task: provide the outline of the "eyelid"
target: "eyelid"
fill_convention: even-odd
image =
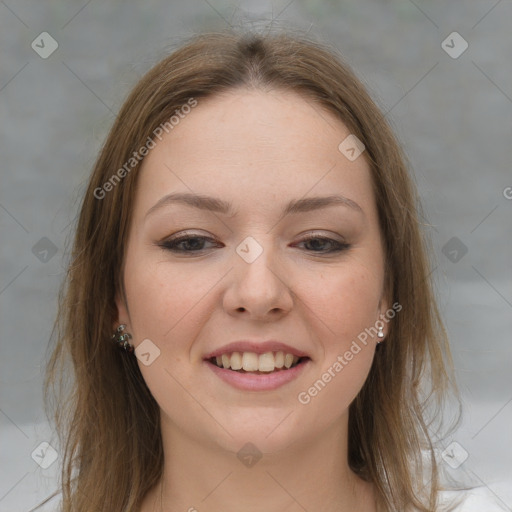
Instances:
[[[210,239],[215,239],[211,236],[202,232],[195,232],[189,229],[184,230],[176,232],[171,235],[166,236],[157,243],[162,243],[167,241],[174,240],[172,241],[179,239],[189,237],[204,237]]]
[[[311,237],[326,238],[335,239],[338,241],[343,242],[345,241],[344,237],[338,234],[331,232],[319,230],[309,230],[303,235],[298,235],[302,238],[300,239]]]

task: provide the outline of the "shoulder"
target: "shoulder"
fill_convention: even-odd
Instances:
[[[483,486],[461,491],[441,491],[439,494],[439,505],[443,506],[442,510],[453,512],[501,512],[509,510],[504,502],[487,487]]]

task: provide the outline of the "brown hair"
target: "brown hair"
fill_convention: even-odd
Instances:
[[[105,184],[176,110],[193,98],[199,100],[236,87],[274,88],[302,94],[339,118],[365,145],[364,155],[370,166],[386,260],[386,285],[389,303],[399,302],[403,310],[391,321],[386,341],[379,346],[367,380],[349,409],[349,463],[354,472],[375,485],[380,510],[404,510],[412,506],[423,512],[435,510],[440,477],[434,456],[430,421],[441,408],[450,389],[455,391],[450,351],[430,281],[429,242],[420,229],[420,203],[401,150],[384,117],[357,78],[333,50],[309,38],[287,34],[265,35],[227,31],[197,35],[151,69],[137,84],[122,107],[95,164],[81,208],[67,278],[62,288],[56,325],[57,341],[47,368],[46,392],[59,391],[55,419],[64,449],[62,475],[63,510],[67,512],[104,511],[137,511],[145,494],[159,480],[164,465],[158,406],[142,378],[135,357],[123,357],[110,339],[116,315],[115,294],[123,291],[123,262],[140,161],[99,200],[95,192]],[[66,368],[72,368],[71,381],[66,381]],[[430,457],[425,467],[422,450]]]

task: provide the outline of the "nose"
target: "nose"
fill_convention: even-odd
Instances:
[[[234,254],[234,270],[230,273],[231,281],[224,295],[223,303],[225,311],[232,315],[238,316],[242,315],[247,318],[262,321],[273,321],[287,314],[293,306],[293,293],[288,283],[289,277],[282,267],[277,265],[277,259],[270,249],[264,248],[263,252],[252,262],[246,261],[237,254]]]

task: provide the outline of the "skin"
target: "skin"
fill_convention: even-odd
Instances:
[[[269,92],[242,88],[198,101],[198,105],[144,158],[125,258],[124,277],[126,296],[117,297],[118,323],[126,323],[135,347],[148,338],[161,352],[148,367],[137,360],[145,381],[160,406],[165,465],[162,481],[145,496],[141,512],[165,510],[243,512],[321,510],[326,511],[376,511],[372,485],[362,481],[350,469],[347,462],[348,408],[366,380],[373,358],[377,337],[373,337],[324,388],[305,405],[298,401],[298,393],[308,390],[366,328],[370,328],[389,307],[384,298],[384,256],[369,168],[364,155],[350,162],[337,148],[350,132],[336,117],[298,94],[276,90]],[[312,360],[299,377],[274,391],[240,391],[220,380],[202,360],[206,354],[230,342],[247,338],[259,340],[277,339],[307,352]],[[167,205],[145,214],[164,196],[172,192],[193,192],[231,201],[238,214],[232,217],[177,203]],[[340,194],[356,202],[362,211],[339,205],[282,217],[281,212],[288,200]],[[248,235],[254,238],[264,251],[253,263],[247,263],[235,250]],[[171,252],[157,244],[185,231],[214,240],[192,240],[177,246],[188,253]],[[235,455],[249,441],[264,455],[253,467],[246,467]],[[337,243],[301,241],[309,233],[350,244],[344,251],[328,253]]]

